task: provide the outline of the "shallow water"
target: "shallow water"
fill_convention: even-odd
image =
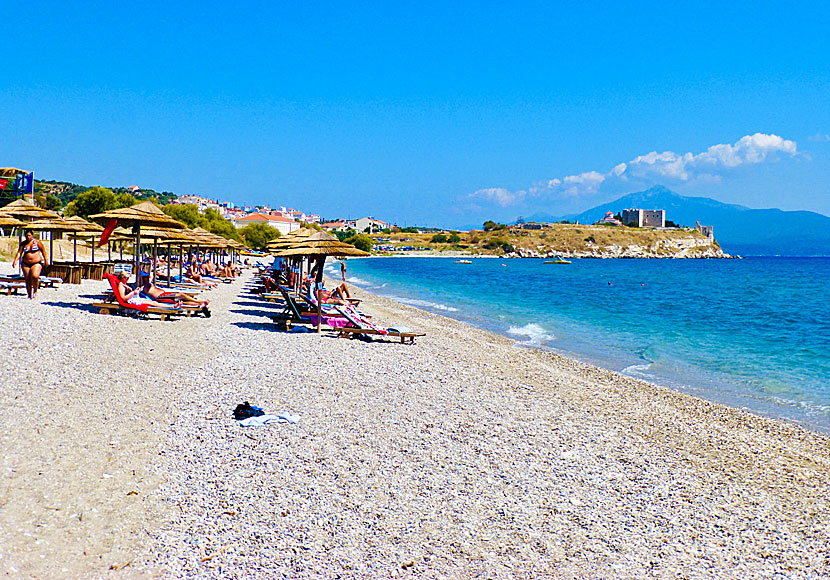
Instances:
[[[546,264],[536,259],[473,259],[471,264],[456,264],[453,258],[378,258],[347,261],[349,281],[370,291],[512,337],[525,346],[552,349],[598,365],[717,401],[779,418],[802,422],[814,429],[830,433],[830,314],[827,297],[830,286],[830,258],[753,258],[741,260],[575,260],[569,265]]]

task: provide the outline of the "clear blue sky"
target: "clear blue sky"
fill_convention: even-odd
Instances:
[[[561,216],[658,183],[684,194],[703,195],[750,206],[830,211],[830,11],[825,3],[600,3],[586,2],[366,3],[180,2],[0,2],[4,5],[3,73],[0,88],[0,164],[33,169],[37,177],[67,180],[88,185],[132,185],[254,204],[286,205],[332,217],[372,216],[399,223],[461,226],[543,212]]]

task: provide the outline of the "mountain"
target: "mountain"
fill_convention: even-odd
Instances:
[[[666,209],[666,219],[685,226],[693,226],[696,220],[703,225],[713,225],[716,239],[723,249],[730,254],[751,255],[822,256],[830,256],[830,217],[807,211],[785,211],[778,209],[753,209],[738,205],[726,204],[710,198],[681,196],[659,185],[642,192],[629,194],[611,202],[600,205],[578,214],[555,218],[542,214],[530,217],[525,221],[558,221],[562,219],[584,223],[592,223],[600,219],[609,211],[616,213],[628,208],[657,209]]]

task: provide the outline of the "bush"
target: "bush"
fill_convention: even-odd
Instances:
[[[457,244],[461,241],[461,237],[456,233],[452,233],[449,237],[448,240],[450,243]]]
[[[433,243],[445,243],[447,242],[447,238],[445,235],[441,234],[435,234],[431,239],[432,244]]]
[[[373,243],[372,239],[369,235],[363,234],[357,234],[343,240],[345,243],[349,243],[357,248],[366,252],[371,252],[372,247]]]
[[[507,226],[504,224],[500,224],[490,220],[483,222],[483,227],[484,231],[495,231],[505,229]]]
[[[349,238],[354,237],[356,233],[355,231],[350,229],[346,231],[338,231],[332,232],[338,239],[339,241],[344,242]]]

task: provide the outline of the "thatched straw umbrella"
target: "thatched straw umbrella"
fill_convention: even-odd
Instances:
[[[23,199],[20,199],[0,208],[0,214],[14,217],[21,220],[27,220],[31,221],[41,219],[53,219],[60,218],[59,214],[39,207]]]
[[[71,236],[73,240],[73,262],[77,262],[77,249],[76,247],[78,238],[91,238],[92,242],[91,246],[92,254],[91,261],[94,262],[94,252],[95,248],[94,239],[96,234],[103,232],[104,228],[92,222],[87,221],[79,216],[72,216],[61,221],[65,223],[74,225],[77,229],[73,230],[75,234]]]
[[[132,226],[136,242],[135,252],[136,274],[136,284],[140,283],[141,227],[157,227],[175,229],[185,229],[186,225],[170,217],[159,209],[153,202],[146,201],[127,208],[122,208],[90,216],[91,219],[101,224],[110,224],[113,219],[117,224]]]
[[[317,261],[317,267],[316,282],[322,281],[322,272],[326,257],[330,256],[339,257],[363,257],[371,255],[351,245],[341,242],[335,237],[325,232],[317,232],[303,239],[298,239],[295,245],[275,252],[274,257],[307,257],[309,262],[309,270],[311,270],[311,261]],[[317,298],[317,332],[321,331],[321,320],[322,316],[319,291],[318,289]],[[300,270],[300,279],[303,274]]]
[[[25,222],[21,221],[14,217],[10,215],[4,215],[0,212],[0,228],[4,228],[9,227],[13,228],[18,227],[22,227],[26,225]]]

